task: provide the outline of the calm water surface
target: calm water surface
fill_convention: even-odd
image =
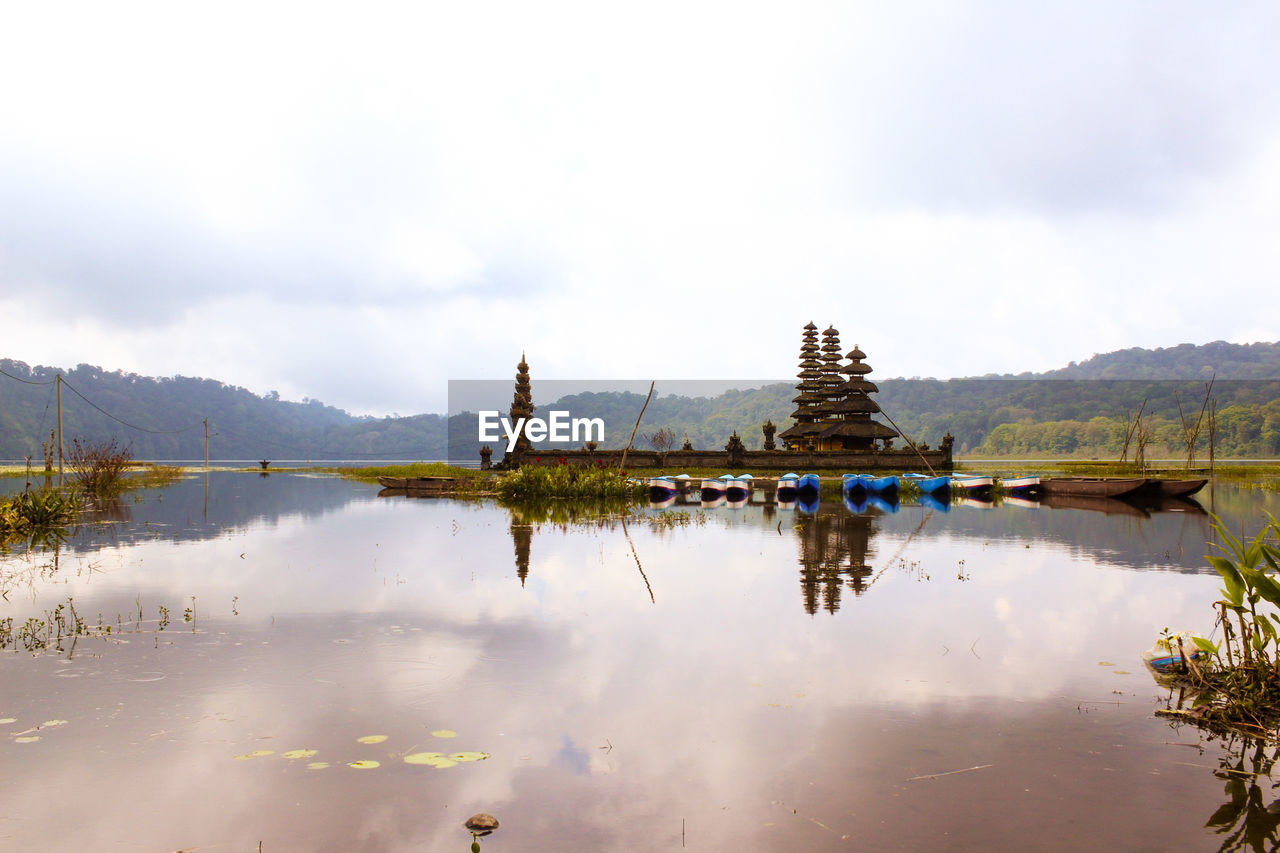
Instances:
[[[114,625],[113,636],[0,655],[1,753],[0,850],[350,850],[466,852],[471,840],[461,822],[482,810],[502,820],[484,851],[1219,849],[1239,831],[1269,831],[1235,813],[1218,766],[1241,752],[1152,716],[1168,699],[1138,658],[1164,626],[1209,633],[1219,581],[1203,564],[1210,524],[1192,505],[1165,512],[966,506],[859,514],[827,501],[812,515],[769,507],[643,510],[638,518],[570,521],[560,513],[511,511],[492,504],[377,496],[377,488],[324,477],[218,472],[126,499],[56,552],[0,558],[0,618],[41,619],[69,599],[86,622]],[[1220,486],[1199,500],[1250,533],[1266,511],[1280,513],[1275,494]],[[445,767],[405,763],[406,754],[486,753]],[[1256,786],[1262,807],[1274,801],[1270,778]]]

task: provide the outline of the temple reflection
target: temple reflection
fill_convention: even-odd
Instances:
[[[859,596],[866,588],[872,569],[868,562],[875,556],[870,544],[875,531],[873,514],[853,514],[844,506],[827,506],[815,505],[808,512],[797,515],[796,529],[799,546],[800,577],[804,610],[813,616],[821,608],[833,614],[839,609],[845,586]]]

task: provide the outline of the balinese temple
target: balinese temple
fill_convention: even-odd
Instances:
[[[532,399],[529,366],[526,361],[525,355],[522,351],[522,357],[517,367],[513,399],[509,413],[509,417],[512,424],[517,423],[518,419],[531,417],[535,409]],[[514,451],[504,454],[504,464],[510,465],[513,456],[519,456],[528,452],[532,447],[523,430],[517,435]]]
[[[823,379],[823,364],[819,357],[819,351],[817,327],[811,322],[804,327],[803,342],[800,349],[799,380],[796,388],[799,394],[791,401],[797,405],[791,416],[796,424],[778,435],[788,448],[805,448],[807,444],[806,438],[822,429],[816,424],[823,414],[820,408],[826,401]]]
[[[867,355],[856,346],[846,356],[848,364],[840,367],[839,331],[830,326],[823,334],[823,345],[819,348],[816,343],[816,327],[811,323],[806,326],[802,345],[800,382],[796,387],[800,394],[792,400],[798,405],[792,415],[796,425],[778,435],[789,449],[828,451],[863,451],[873,449],[878,441],[888,448],[899,435],[897,431],[871,418],[881,409],[870,395],[879,391],[878,387],[866,378],[873,369],[863,361]]]

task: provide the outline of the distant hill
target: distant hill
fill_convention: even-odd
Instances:
[[[880,379],[878,400],[889,417],[914,440],[934,445],[950,430],[961,454],[1118,456],[1125,425],[1141,407],[1154,436],[1152,453],[1180,454],[1181,419],[1198,415],[1208,380],[1214,376],[1213,398],[1218,408],[1217,448],[1220,455],[1280,457],[1280,343],[1231,344],[1222,341],[1149,350],[1133,348],[1105,354],[1054,371],[960,379]],[[354,416],[312,398],[293,403],[209,379],[182,377],[152,378],[82,364],[64,374],[64,435],[96,441],[114,437],[130,445],[138,459],[200,459],[204,452],[203,418],[209,417],[212,433],[209,452],[213,459],[449,459],[449,419],[440,414],[379,418]],[[645,414],[635,446],[648,448],[647,437],[665,427],[700,448],[722,447],[735,429],[749,448],[762,445],[761,424],[770,419],[782,430],[791,424],[793,383],[785,382],[708,397],[655,397]],[[0,359],[0,423],[0,459],[39,458],[56,418],[52,381],[59,369]],[[608,424],[631,426],[643,403],[643,394],[607,392],[572,395],[542,407],[571,411],[575,417],[603,417]],[[478,447],[473,430],[454,419],[453,459],[476,460]],[[608,435],[608,445],[625,445],[625,436]]]

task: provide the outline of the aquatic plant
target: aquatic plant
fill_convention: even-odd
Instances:
[[[9,498],[0,500],[0,547],[17,542],[25,541],[30,544],[50,544],[59,538],[78,518],[81,508],[78,498],[73,494],[50,488],[24,491]]]
[[[1249,543],[1235,536],[1215,516],[1212,527],[1220,541],[1212,544],[1222,553],[1206,557],[1224,581],[1223,597],[1214,603],[1222,638],[1219,644],[1203,637],[1191,637],[1195,648],[1190,648],[1177,636],[1165,632],[1163,646],[1177,655],[1174,681],[1195,695],[1193,706],[1189,711],[1169,711],[1204,726],[1273,738],[1280,734],[1280,543],[1280,522],[1273,517]]]
[[[647,490],[644,483],[627,477],[625,473],[615,469],[581,467],[569,465],[525,466],[517,471],[501,478],[497,484],[497,492],[504,501],[516,501],[541,498],[640,498],[646,495]]]
[[[66,461],[71,470],[73,482],[77,488],[93,498],[107,497],[118,494],[125,489],[124,480],[133,458],[132,451],[127,447],[122,446],[114,439],[102,442],[92,442],[75,438],[66,454]]]

